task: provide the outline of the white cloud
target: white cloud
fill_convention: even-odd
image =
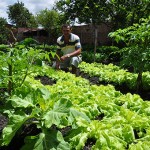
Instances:
[[[11,0],[1,0],[0,5],[0,17],[2,17],[7,18],[7,14],[8,6],[9,5],[13,4]]]
[[[51,1],[45,0],[37,0],[39,1],[35,0],[22,0],[22,2],[24,2],[26,8],[28,8],[30,12],[32,12],[34,14],[40,11],[41,10],[46,9],[44,8],[51,9],[52,9],[53,5],[55,1],[56,0],[49,0]]]
[[[53,4],[58,0],[48,0],[50,1],[46,0],[20,0],[18,1],[24,3],[24,5],[29,11],[30,12],[35,15],[37,13],[41,10],[43,10],[47,8],[48,9],[53,9],[51,8],[55,5]],[[14,5],[12,4],[17,3],[18,0],[0,0],[0,17],[2,17],[8,19],[8,17],[7,12],[9,4],[10,5]]]

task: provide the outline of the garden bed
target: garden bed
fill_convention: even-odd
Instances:
[[[35,135],[39,133],[39,130],[35,125],[31,124],[33,125],[28,125],[24,126],[22,132],[17,134],[16,135],[13,139],[9,145],[10,146],[0,147],[0,150],[20,150],[20,149],[24,143],[24,138],[29,135]],[[107,85],[107,83],[101,82],[100,82],[98,77],[90,77],[88,74],[81,72],[78,69],[78,76],[80,76],[90,81],[91,84],[101,85],[101,84],[105,85],[103,84]],[[39,76],[35,77],[36,80],[40,80],[43,85],[51,85],[56,84],[56,81],[46,76]],[[124,94],[131,92],[133,95],[135,91],[132,91],[128,89],[128,88],[123,85],[124,86],[118,86],[117,85],[116,90],[118,90]],[[93,145],[94,145],[96,141],[93,139],[88,139],[83,149],[86,150],[90,150]],[[8,121],[6,117],[1,114],[0,115],[0,121],[1,119],[0,126],[0,132],[1,132],[3,128],[4,128]],[[58,130],[64,135],[62,136],[66,136],[67,134],[71,129],[72,128],[68,127],[62,129],[58,129],[53,126],[54,127],[50,127],[54,129],[54,130]],[[150,93],[146,91],[143,91],[139,93],[139,94],[143,100],[147,100],[150,96]],[[100,120],[104,117],[102,113],[101,115],[96,117],[95,120]]]

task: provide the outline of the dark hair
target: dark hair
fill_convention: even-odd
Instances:
[[[70,27],[68,28],[72,29],[71,25],[67,24],[63,24],[62,27],[62,28],[67,27],[65,28]]]

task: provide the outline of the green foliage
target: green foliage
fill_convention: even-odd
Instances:
[[[97,52],[100,53],[104,53],[109,54],[115,52],[119,50],[119,48],[115,46],[98,46],[97,48]]]
[[[49,56],[51,52],[46,52],[40,49],[41,50],[37,50],[31,47],[28,47],[24,45],[18,45],[16,44],[14,48],[7,47],[7,49],[5,49],[5,52],[1,52],[0,59],[0,73],[1,71],[0,77],[4,87],[7,87],[8,81],[8,80],[12,82],[13,86],[12,84],[11,90],[15,89],[17,87],[21,86],[25,80],[25,79],[29,73],[30,75],[32,67],[34,67],[34,65],[42,65],[42,61],[45,60],[50,61],[50,60]],[[10,71],[10,67],[11,65],[11,69]],[[27,40],[28,42],[28,39]],[[30,42],[30,39],[29,40]]]
[[[30,18],[27,23],[27,27],[32,28],[37,28],[38,27],[38,23],[35,16],[33,15],[31,15]]]
[[[95,55],[95,62],[110,63],[119,62],[121,57],[120,55],[120,51],[118,47],[114,46],[98,46],[96,51],[97,53]],[[94,59],[94,48],[91,46],[87,46],[89,45],[83,47],[82,55],[83,61],[84,61],[88,63],[92,63]]]
[[[28,27],[28,25],[32,16],[32,15],[26,7],[24,7],[24,3],[17,1],[19,2],[12,4],[14,5],[9,5],[8,8],[8,12],[7,10],[8,16],[8,17],[10,20],[12,24],[16,24],[17,27]]]
[[[121,29],[118,30],[109,34],[110,37],[114,38],[116,42],[118,42],[123,41],[126,45],[126,46],[122,51],[123,55],[122,60],[123,58],[122,65],[132,66],[133,67],[135,72],[138,73],[137,84],[137,90],[139,90],[139,88],[142,88],[142,75],[143,71],[147,71],[150,70],[150,18],[146,18],[148,19],[141,19],[141,20],[140,24],[134,24],[134,25],[127,28],[121,30]]]
[[[18,87],[15,91],[15,93],[12,97],[8,99],[8,102],[12,104],[11,110],[15,112],[8,111],[4,111],[7,115],[8,113],[9,121],[8,125],[4,128],[3,133],[3,140],[2,145],[8,145],[14,136],[20,128],[24,125],[32,124],[36,124],[38,129],[42,129],[40,133],[34,136],[27,136],[25,140],[25,144],[22,149],[30,148],[35,149],[40,148],[44,150],[47,149],[56,149],[58,148],[66,150],[66,149],[70,149],[69,146],[68,142],[65,142],[64,140],[61,132],[55,130],[53,127],[55,125],[60,129],[65,126],[71,124],[76,123],[76,118],[78,117],[82,117],[88,120],[89,122],[89,118],[83,113],[79,112],[79,111],[72,108],[72,102],[63,97],[60,99],[55,99],[54,95],[56,94],[54,93],[50,93],[50,90],[42,85],[39,81],[36,81],[32,78],[27,78],[24,85],[22,87]],[[16,111],[19,109],[21,111]]]
[[[106,60],[110,63],[112,63],[119,62],[121,57],[119,48],[115,46],[100,46],[102,47],[97,47],[97,53],[100,53],[104,58],[104,60]]]
[[[135,23],[139,23],[139,20],[142,18],[147,18],[149,15],[150,11],[149,7],[150,3],[146,0],[140,0],[132,1],[134,0],[123,1],[115,0],[111,0],[108,6],[109,11],[110,19],[113,25],[114,30],[121,28],[125,28],[134,24]]]
[[[61,100],[56,103],[52,106],[48,105],[48,101],[50,104],[50,95],[48,90],[44,88],[39,88],[36,90],[32,89],[32,93],[30,90],[30,93],[23,98],[14,95],[8,100],[12,103],[13,108],[20,109],[20,111],[15,111],[13,114],[9,111],[7,111],[9,117],[9,121],[8,126],[4,128],[3,133],[3,141],[2,145],[8,145],[16,133],[22,126],[31,123],[29,124],[35,123],[31,120],[34,118],[35,122],[40,130],[41,128],[42,132],[34,136],[30,136],[26,137],[25,142],[25,144],[22,149],[30,148],[37,149],[39,148],[44,150],[47,149],[51,149],[55,147],[64,149],[69,149],[69,146],[67,142],[63,141],[63,139],[62,134],[58,131],[56,131],[49,129],[52,125],[53,124],[60,125],[62,120],[64,119],[69,112],[69,110],[71,102],[66,102],[65,100]],[[38,104],[41,107],[37,107]],[[32,109],[32,111],[26,111],[29,110]],[[30,142],[30,144],[27,143]],[[23,91],[23,86],[22,89]]]
[[[89,63],[92,63],[94,59],[94,53],[90,51],[83,51],[82,54],[82,60]],[[96,53],[95,56],[95,62],[101,62],[105,60],[105,56],[100,54],[101,53]]]
[[[56,149],[65,150],[70,150],[69,145],[68,143],[64,141],[63,137],[60,131],[56,131],[48,129],[44,129],[46,130],[43,130],[43,132],[39,134],[40,135],[26,137],[25,141],[25,145],[21,148],[21,150],[25,150],[29,149],[36,150],[40,149],[41,150],[58,150]]]
[[[59,32],[60,32],[60,28],[61,24],[60,19],[61,17],[59,13],[54,10],[51,10],[45,9],[43,10],[42,10],[38,13],[36,15],[36,19],[38,23],[39,24],[43,26],[41,27],[43,27],[49,32],[49,36],[51,39],[52,40],[56,40],[57,37]],[[54,41],[53,41],[54,43],[56,42]]]
[[[58,14],[55,10],[51,10],[46,9],[42,10],[38,13],[37,13],[36,17],[39,24],[40,24],[46,29],[49,31],[50,31],[55,28],[58,28],[60,26],[59,21],[59,12]]]
[[[87,80],[80,77],[76,77],[72,74],[54,70],[48,66],[41,66],[43,67],[32,68],[34,72],[28,76],[21,87],[17,87],[13,95],[6,100],[12,106],[8,109],[4,109],[4,113],[8,115],[9,121],[8,125],[3,129],[2,136],[2,145],[8,145],[14,136],[24,126],[32,124],[35,124],[39,131],[36,135],[30,135],[25,138],[25,144],[22,148],[22,150],[31,149],[53,150],[58,149],[64,150],[73,149],[79,150],[84,148],[89,139],[92,139],[96,142],[92,145],[92,149],[109,149],[124,150],[129,148],[133,149],[139,147],[146,147],[146,150],[150,148],[149,144],[150,136],[150,105],[149,101],[143,101],[139,95],[125,94],[115,90],[115,88],[111,85],[106,86],[102,85],[101,86],[91,85]],[[34,80],[35,76],[46,76],[56,80],[56,84],[51,86],[41,84],[40,80]],[[109,70],[119,71],[120,67],[110,65],[105,67],[105,71]],[[65,134],[63,134],[62,129],[69,126],[70,130]],[[100,120],[94,119],[101,114],[105,116]],[[92,70],[93,66],[89,69]],[[95,63],[95,65],[99,65]]]
[[[36,49],[42,49],[49,52],[51,51],[52,52],[56,52],[57,48],[57,45],[50,45],[44,44],[46,45],[42,44],[44,45],[36,45]]]
[[[82,62],[79,66],[80,70],[86,73],[88,73],[92,78],[92,76],[96,76],[99,77],[99,80],[108,84],[109,83],[115,85],[123,85],[128,87],[129,89],[136,90],[136,80],[138,76],[137,74],[128,72],[127,70],[122,69],[119,67],[112,64],[105,65],[100,63],[90,63]],[[149,72],[144,72],[143,75],[142,79],[143,81],[143,89],[147,91],[150,89],[150,79]]]
[[[10,46],[3,44],[1,44],[0,47],[0,51],[4,51],[2,52],[7,51],[7,48]]]
[[[8,33],[5,26],[7,23],[6,19],[5,19],[1,17],[0,18],[0,44],[6,44],[7,43]]]
[[[127,47],[126,47],[122,50],[123,56],[123,64],[133,66],[135,71],[135,72],[139,72],[140,70],[144,70],[145,72],[145,67],[148,71],[150,66],[150,63],[149,65],[150,55],[150,24],[149,19],[142,19],[141,22],[141,24],[134,24],[134,25],[129,27],[122,30],[120,29],[115,32],[110,33],[111,38],[112,37],[118,42],[122,41],[126,43]]]
[[[24,40],[19,43],[20,44],[27,46],[27,47],[31,46],[35,46],[40,43],[37,42],[39,41],[34,40],[36,39],[30,38],[25,38]]]
[[[78,18],[79,20],[79,22],[83,22],[88,23],[98,24],[104,21],[106,17],[108,14],[106,6],[107,5],[107,1],[105,0],[100,0],[93,2],[92,0],[80,1],[78,0],[74,1],[70,1],[65,0],[61,1],[58,1],[56,4],[56,8],[63,13],[64,13],[66,20],[76,21],[75,20],[75,18]]]
[[[68,20],[75,21],[75,18],[78,18],[80,23],[95,24],[99,24],[105,22],[111,22],[112,30],[114,30],[127,27],[139,22],[140,18],[146,18],[149,16],[150,12],[149,6],[150,4],[148,0],[135,0],[137,1],[130,0],[126,1],[114,0],[106,1],[108,0],[95,0],[97,1],[90,0],[86,0],[82,1],[78,0],[73,1],[67,0],[60,0],[56,2],[56,8],[59,12],[63,13],[67,21]]]

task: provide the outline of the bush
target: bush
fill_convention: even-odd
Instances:
[[[100,46],[102,47],[97,47],[97,49],[95,57],[95,62],[100,62],[105,63],[108,62],[106,63],[110,62],[108,63],[119,62],[121,57],[121,56],[119,48],[115,46]],[[82,47],[85,49],[82,52],[83,61],[90,63],[94,61],[94,47],[90,46],[87,45],[87,46]]]
[[[6,52],[8,47],[9,47],[9,45],[1,44],[0,47],[0,51],[5,52]]]

